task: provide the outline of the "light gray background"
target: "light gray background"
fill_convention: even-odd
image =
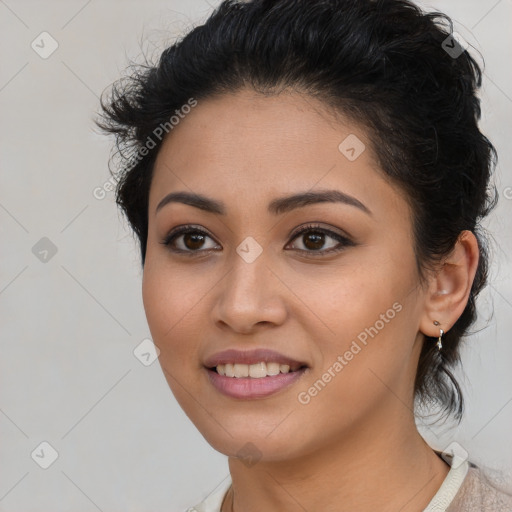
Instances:
[[[114,205],[112,191],[102,200],[94,199],[93,190],[110,179],[107,166],[111,142],[96,133],[92,121],[101,91],[118,77],[130,58],[141,62],[141,48],[155,57],[172,38],[206,17],[212,7],[204,0],[102,1],[0,1],[1,58],[0,91],[1,149],[0,218],[2,257],[0,272],[1,337],[0,404],[0,511],[178,511],[196,503],[214,489],[228,474],[226,458],[206,443],[175,402],[157,363],[145,367],[132,352],[149,335],[141,299],[141,272],[138,249]],[[482,126],[501,154],[496,176],[501,202],[488,224],[496,238],[490,285],[480,301],[483,331],[469,339],[463,355],[467,412],[460,428],[447,423],[431,430],[422,428],[432,446],[441,449],[456,440],[474,460],[499,469],[512,469],[511,425],[512,421],[512,280],[511,276],[512,154],[510,121],[512,112],[511,37],[512,1],[451,0],[422,3],[446,12],[457,21],[456,30],[485,55],[486,67],[482,97],[484,114]],[[58,459],[45,471],[30,456],[44,440],[58,451]],[[43,30],[49,32],[60,46],[45,60],[30,47]],[[42,237],[48,237],[58,250],[46,263],[39,260],[31,250]],[[50,451],[37,451],[40,463]]]

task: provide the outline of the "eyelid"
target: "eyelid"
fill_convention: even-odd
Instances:
[[[203,233],[209,236],[215,240],[215,237],[207,229],[200,225],[194,224],[182,224],[177,226],[176,226],[166,234],[164,239],[168,239],[175,235],[190,231],[198,231]]]
[[[353,237],[342,231],[341,233],[335,231],[329,228],[323,227],[321,224],[313,222],[302,226],[297,229],[290,235],[291,239],[286,247],[287,247],[303,234],[312,231],[316,231],[324,234],[338,242],[336,246],[328,249],[324,249],[316,251],[315,250],[293,249],[304,256],[314,258],[328,257],[329,256],[341,252],[347,248],[357,245],[353,238]]]
[[[299,253],[308,255],[312,257],[320,257],[323,255],[328,255],[342,251],[345,247],[356,245],[352,237],[345,232],[338,233],[332,229],[323,226],[317,222],[313,222],[296,228],[289,236],[289,242],[286,244],[285,249],[297,239],[302,234],[311,231],[318,231],[337,241],[339,246],[333,248],[320,250],[316,250],[293,249]],[[220,245],[212,234],[205,228],[199,225],[187,224],[183,224],[175,227],[166,235],[161,243],[165,246],[170,247],[171,241],[184,234],[191,232],[201,233],[209,237],[218,245]],[[204,254],[209,252],[219,250],[210,248],[206,249],[190,250],[183,250],[169,247],[169,251],[180,254],[185,254],[190,256]]]
[[[307,231],[317,230],[324,233],[328,234],[329,236],[334,235],[352,243],[353,237],[344,231],[343,231],[338,228],[338,231],[328,227],[323,227],[322,223],[316,222],[310,222],[295,229],[289,237],[293,240],[299,235]]]
[[[201,226],[192,224],[184,224],[175,227],[171,231],[166,234],[164,238],[160,243],[165,246],[169,248],[170,251],[178,254],[195,255],[203,254],[218,249],[204,249],[195,251],[175,249],[175,248],[170,249],[170,244],[172,240],[177,238],[182,235],[191,232],[198,232],[207,236],[213,240],[217,245],[220,245],[212,234],[205,228]]]

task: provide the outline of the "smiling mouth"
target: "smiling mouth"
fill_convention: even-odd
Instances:
[[[286,374],[296,372],[307,367],[304,365],[296,365],[293,367],[287,364],[282,364],[275,362],[262,362],[264,361],[254,364],[230,363],[224,364],[220,364],[214,367],[209,368],[209,370],[214,371],[220,375],[227,377],[240,378],[252,378],[256,379],[275,376],[281,374]]]

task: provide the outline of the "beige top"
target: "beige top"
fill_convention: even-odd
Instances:
[[[482,470],[472,463],[455,458],[452,462],[450,470],[438,491],[423,512],[512,512],[512,494],[498,488]],[[194,507],[189,508],[186,512],[220,512],[221,505],[232,482],[229,475],[218,487],[215,491]]]
[[[512,512],[512,494],[509,490],[501,489],[497,483],[491,480],[489,476],[481,469],[470,463],[469,464],[468,472],[452,501],[448,504],[447,508],[434,508],[430,509],[427,507],[426,511],[435,510],[450,512],[475,512],[479,511],[502,512]],[[446,481],[442,485],[440,491]]]

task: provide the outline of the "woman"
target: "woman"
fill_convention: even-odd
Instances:
[[[461,339],[476,318],[475,298],[486,282],[487,258],[480,221],[496,203],[490,181],[496,150],[478,128],[481,69],[450,30],[450,19],[440,14],[426,14],[406,0],[257,0],[223,2],[207,21],[163,52],[157,67],[147,67],[117,84],[103,106],[102,128],[115,134],[123,160],[117,198],[139,239],[143,265],[143,299],[148,322],[164,374],[179,404],[211,446],[229,457],[230,477],[221,490],[190,510],[203,511],[434,511],[512,511],[512,497],[492,485],[483,472],[459,453],[451,457],[432,450],[416,430],[414,407],[429,404],[460,419],[463,405],[460,389],[450,369],[457,362]]]

